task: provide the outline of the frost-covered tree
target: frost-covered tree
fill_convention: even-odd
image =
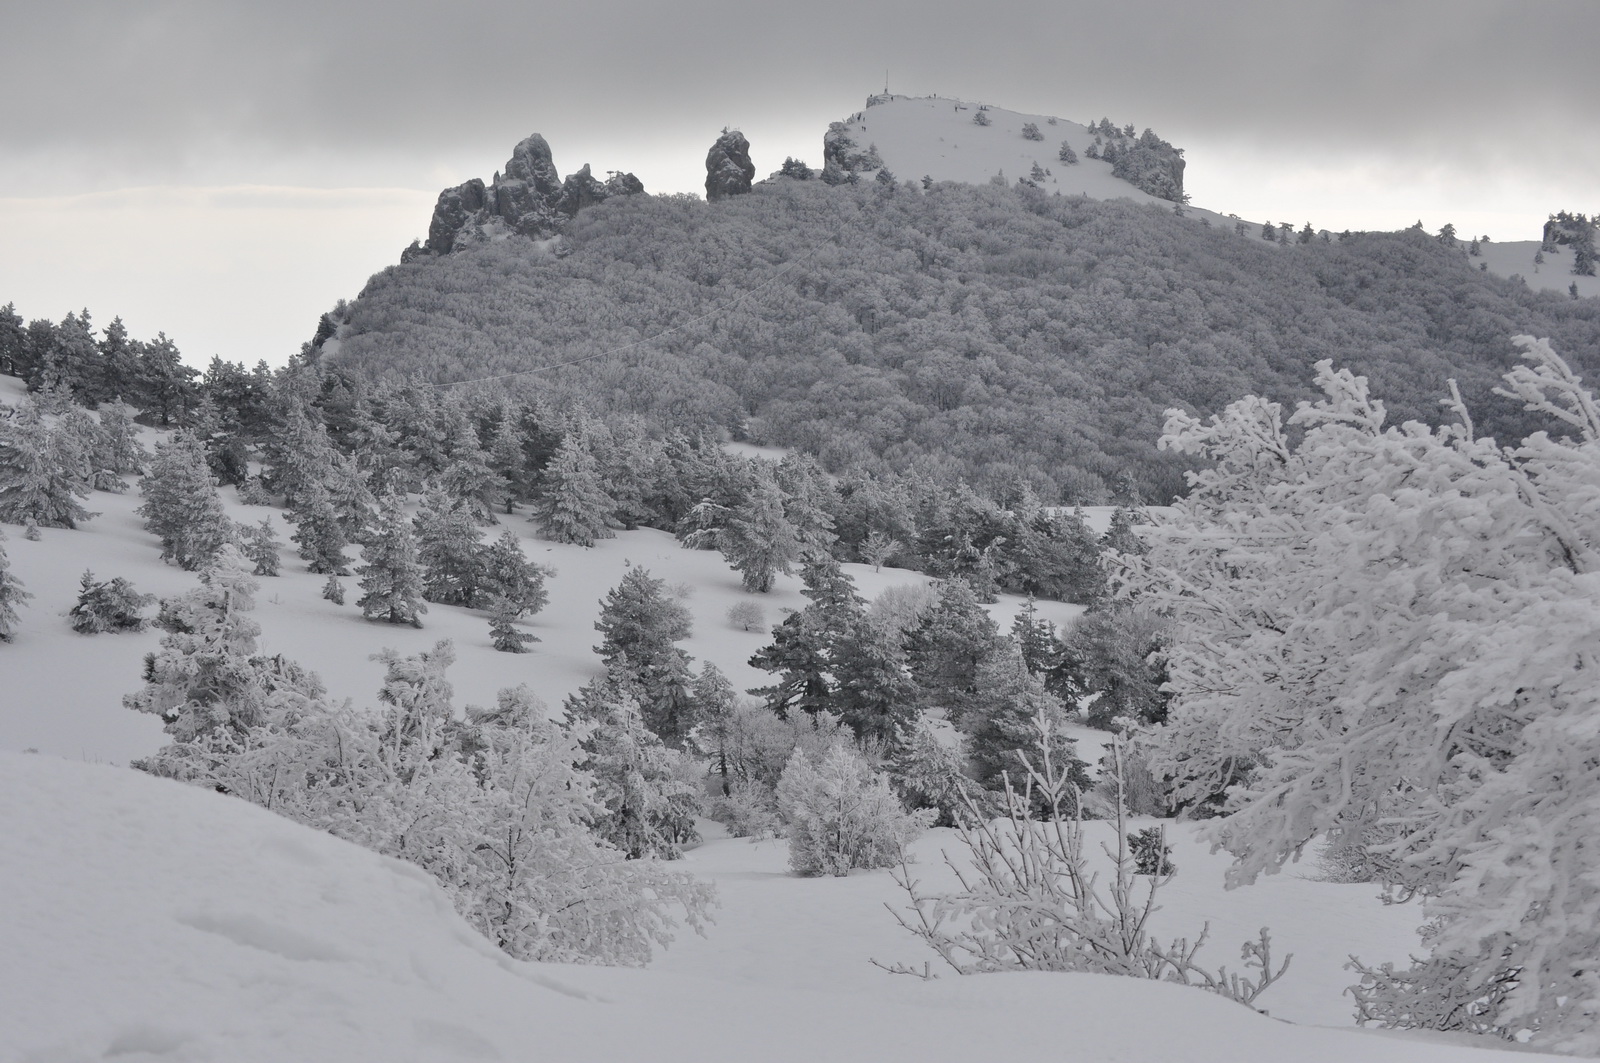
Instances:
[[[428,610],[423,601],[424,572],[419,560],[416,540],[398,494],[384,498],[374,533],[364,548],[365,563],[356,570],[363,594],[357,603],[365,618],[422,627],[420,617]]]
[[[207,566],[235,536],[235,525],[226,517],[200,441],[182,430],[158,446],[148,474],[140,482],[144,501],[137,511],[144,519],[145,527],[161,540],[163,560],[176,562],[182,569],[193,570]]]
[[[329,574],[328,578],[324,583],[320,593],[322,598],[331,602],[336,605],[342,606],[345,602],[345,587],[336,574]]]
[[[497,651],[518,653],[525,652],[528,644],[540,640],[530,632],[523,631],[515,625],[522,613],[516,603],[504,597],[497,597],[490,604],[489,630],[493,646]]]
[[[701,772],[684,753],[667,747],[645,722],[636,694],[627,683],[607,675],[589,683],[567,702],[567,713],[571,720],[591,726],[581,744],[588,757],[583,764],[596,780],[596,796],[607,811],[595,824],[599,834],[632,858],[653,856],[677,859],[684,844],[699,840],[693,821],[700,809]]]
[[[617,505],[608,492],[595,457],[590,448],[590,433],[577,426],[568,432],[550,463],[544,470],[540,493],[534,504],[534,519],[544,536],[552,541],[590,547],[596,540],[615,537],[611,526]]]
[[[77,500],[88,497],[90,486],[86,452],[77,435],[63,426],[48,424],[37,408],[30,404],[0,417],[0,521],[19,524],[32,523],[42,527],[72,528],[94,516]]]
[[[289,538],[297,544],[299,556],[307,562],[308,572],[342,575],[348,573],[349,558],[344,554],[349,542],[345,527],[334,507],[332,497],[320,481],[311,481],[301,486],[288,516],[297,526]]]
[[[0,642],[10,642],[15,635],[19,622],[17,607],[23,604],[33,596],[24,589],[23,582],[11,572],[9,560],[4,547],[5,538],[4,533],[0,531]]]
[[[102,582],[95,579],[92,571],[85,570],[80,580],[80,593],[69,614],[74,631],[85,634],[143,630],[149,622],[142,612],[157,601],[155,595],[138,593],[129,581],[121,577]]]
[[[979,669],[1000,647],[998,629],[969,584],[962,580],[947,580],[938,585],[938,598],[905,637],[907,660],[911,676],[922,690],[926,703],[958,713],[977,694]]]
[[[965,770],[965,761],[958,734],[947,727],[941,729],[927,714],[918,714],[906,726],[897,744],[898,748],[890,766],[890,776],[896,790],[910,809],[933,809],[936,814],[935,826],[954,826],[976,788]]]
[[[507,529],[483,550],[481,576],[483,586],[489,594],[511,603],[518,618],[536,615],[548,603],[549,595],[545,585],[545,579],[554,573],[527,558],[515,533]]]
[[[785,513],[784,496],[770,467],[763,464],[757,466],[753,482],[745,498],[729,515],[726,524],[716,532],[716,544],[734,569],[740,572],[744,588],[754,593],[769,592],[778,573],[787,574],[802,549],[798,531]]]
[[[1021,134],[1024,139],[1036,141],[1042,141],[1044,138],[1036,123],[1029,122],[1023,124]]]
[[[1479,436],[1453,387],[1454,425],[1391,425],[1363,379],[1318,362],[1319,402],[1301,404],[1285,426],[1279,407],[1259,398],[1242,399],[1208,422],[1173,411],[1162,445],[1209,459],[1190,493],[1148,531],[1149,557],[1124,560],[1128,585],[1176,624],[1167,660],[1173,700],[1167,727],[1157,735],[1155,766],[1175,782],[1177,797],[1198,801],[1234,784],[1212,837],[1235,854],[1234,882],[1276,869],[1321,832],[1364,847],[1392,888],[1423,897],[1428,953],[1409,968],[1366,969],[1357,996],[1364,1017],[1392,1025],[1491,1031],[1564,1051],[1600,1053],[1600,985],[1592,959],[1600,949],[1600,871],[1592,843],[1599,813],[1600,697],[1592,680],[1600,644],[1600,405],[1546,342],[1518,337],[1529,363],[1508,372],[1503,393],[1551,419],[1557,433],[1539,432],[1508,448]]]
[[[242,549],[246,557],[254,563],[253,574],[258,576],[277,577],[280,572],[279,542],[271,518],[267,517],[262,519],[257,525],[244,531]]]
[[[601,645],[596,647],[612,679],[631,691],[648,726],[656,734],[674,744],[681,743],[694,721],[689,656],[675,644],[689,636],[691,630],[689,612],[667,594],[664,582],[640,567],[632,567],[601,602],[601,613],[594,626],[603,636]]]
[[[874,771],[862,756],[847,742],[836,742],[816,759],[797,748],[777,785],[778,807],[788,829],[791,869],[799,874],[844,876],[854,868],[885,868],[900,863],[905,846],[923,832],[935,817],[931,810],[905,811],[884,773]]]
[[[1063,163],[1070,165],[1076,165],[1079,161],[1075,150],[1071,147],[1070,143],[1064,140],[1061,144],[1058,154],[1058,159]]]
[[[1076,756],[1075,743],[1064,734],[1069,712],[1061,700],[1047,690],[1042,678],[1029,672],[1018,647],[1007,641],[981,663],[975,678],[976,691],[952,722],[965,736],[971,774],[979,785],[996,793],[1005,790],[1008,778],[1016,782],[1027,776],[1022,756],[1036,747],[1041,720],[1049,726],[1051,760],[1064,779],[1080,790],[1088,787],[1087,766]]]
[[[423,596],[427,601],[476,608],[486,602],[488,595],[484,577],[484,548],[481,543],[479,528],[472,505],[439,489],[426,493],[414,523],[419,559],[424,571]]]

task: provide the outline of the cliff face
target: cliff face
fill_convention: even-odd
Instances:
[[[402,262],[426,255],[444,255],[479,242],[514,236],[541,239],[555,234],[562,223],[588,206],[613,196],[643,193],[643,185],[632,173],[612,173],[604,183],[593,176],[587,164],[563,181],[553,161],[551,149],[543,137],[535,133],[517,144],[503,170],[487,184],[477,177],[440,193],[430,223],[426,243],[414,243],[402,254]]]

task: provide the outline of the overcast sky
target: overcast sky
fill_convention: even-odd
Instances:
[[[564,174],[583,165],[636,172],[650,191],[702,191],[704,151],[725,124],[745,131],[761,176],[792,154],[820,164],[820,134],[889,82],[892,91],[980,99],[1009,109],[1148,126],[1187,151],[1186,187],[1197,204],[1255,219],[1285,219],[1330,228],[1398,228],[1418,219],[1504,240],[1533,238],[1551,210],[1600,211],[1600,110],[1594,77],[1600,0],[1382,0],[1335,3],[1229,0],[872,4],[839,0],[546,3],[529,0],[372,0],[0,1],[0,298],[31,318],[88,306],[102,325],[119,313],[138,337],[164,329],[197,364],[212,356],[280,363],[311,333],[317,316],[424,233],[436,192],[475,175],[488,178],[525,134],[544,133]]]

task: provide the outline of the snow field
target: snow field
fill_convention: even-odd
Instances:
[[[400,1060],[702,1061],[707,1059],[949,1061],[1005,1057],[1116,1061],[1416,1063],[1526,1059],[1525,1053],[1290,1025],[1201,991],[1164,984],[1089,975],[1015,974],[924,981],[878,972],[866,958],[913,959],[919,947],[877,903],[894,896],[887,872],[858,873],[843,879],[797,879],[783,873],[783,845],[715,838],[689,855],[689,867],[719,883],[725,907],[707,939],[682,941],[649,971],[518,963],[498,953],[455,915],[443,893],[422,872],[226,797],[115,767],[0,752],[0,935],[7,957],[0,970],[0,1061],[74,1063],[114,1058],[229,1063]],[[949,832],[935,832],[917,846],[922,871]],[[1175,858],[1200,871],[1190,846],[1180,844]],[[1324,927],[1347,912],[1304,912]],[[1296,933],[1274,922],[1281,943]]]

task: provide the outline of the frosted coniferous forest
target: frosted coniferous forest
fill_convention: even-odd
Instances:
[[[20,1060],[163,1056],[180,1059],[555,1058],[967,1059],[991,1054],[1190,1060],[1526,1058],[1529,1052],[1600,1057],[1600,867],[1596,867],[1600,469],[1600,301],[1476,267],[1484,242],[1448,232],[1330,233],[1219,216],[1187,201],[1182,152],[1151,130],[886,94],[825,133],[820,168],[796,159],[759,181],[743,134],[725,129],[707,156],[706,198],[650,195],[632,174],[560,176],[543,137],[522,140],[501,173],[441,192],[427,238],[324,317],[286,365],[187,364],[173,343],[74,313],[57,322],[0,310],[0,818],[5,952],[0,1046]],[[1537,245],[1581,279],[1593,263],[1594,220],[1559,211]]]

